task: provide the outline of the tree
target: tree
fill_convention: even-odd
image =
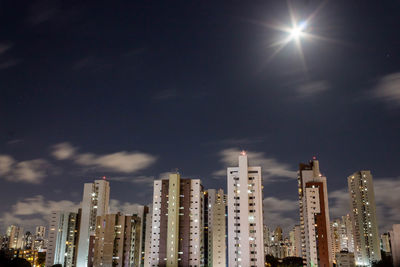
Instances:
[[[285,259],[284,257],[281,264],[279,264],[279,267],[298,267],[303,266],[303,259],[300,257],[286,257]]]
[[[10,263],[9,267],[31,267],[31,264],[26,259],[20,258],[14,258]]]
[[[270,255],[266,255],[265,258],[265,260],[266,266],[271,267],[278,267],[278,261],[274,256]]]

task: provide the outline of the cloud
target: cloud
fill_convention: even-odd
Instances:
[[[25,161],[18,162],[10,156],[6,155],[0,155],[0,178],[4,178],[6,180],[14,182],[23,182],[37,184],[41,183],[46,176],[48,171],[52,171],[52,167],[46,160],[42,159],[37,159]]]
[[[380,79],[375,87],[372,92],[372,96],[376,98],[386,102],[391,105],[400,106],[400,72],[396,72],[398,73],[393,73],[385,76]]]
[[[12,47],[12,44],[8,43],[0,43],[0,55],[4,53]]]
[[[53,201],[55,200],[46,200],[44,196],[40,195],[35,196],[26,198],[22,200],[18,201],[13,205],[12,205],[10,210],[2,214],[0,218],[0,225],[5,227],[11,224],[14,224],[22,226],[27,230],[34,230],[35,226],[40,225],[47,225],[48,223],[49,215],[54,211],[70,211],[77,212],[81,205],[77,203],[67,200]]]
[[[378,224],[381,231],[385,231],[391,228],[393,224],[400,222],[400,195],[397,193],[400,192],[400,177],[397,178],[380,178],[374,179],[374,189]],[[349,195],[347,187],[346,188],[328,193],[330,209],[331,219],[337,218],[348,213],[350,209]]]
[[[280,199],[273,197],[268,197],[263,200],[264,218],[264,222],[270,229],[274,229],[278,226],[283,228],[284,232],[288,233],[292,229],[294,225],[299,223],[299,212],[298,214],[299,207],[298,200]]]
[[[297,91],[300,96],[307,97],[317,94],[321,93],[321,92],[329,90],[329,84],[325,81],[314,81],[312,82],[304,83],[297,88]]]
[[[136,214],[140,213],[144,206],[136,203],[124,202],[120,202],[119,200],[111,199],[110,202],[110,211],[111,213],[115,213],[120,212],[124,214]]]
[[[156,93],[153,98],[154,100],[161,101],[177,98],[178,97],[178,93],[176,89],[166,89],[168,90],[163,90]]]
[[[278,162],[275,158],[270,158],[265,156],[264,152],[252,152],[247,152],[249,163],[253,166],[261,166],[264,180],[271,180],[276,177],[292,178],[293,179],[297,177],[296,171],[292,171],[288,164]],[[240,153],[240,150],[236,148],[229,148],[218,152],[221,157],[220,161],[224,164],[224,167],[237,166],[238,162],[238,157]],[[226,169],[222,169],[212,173],[216,176],[226,176]]]
[[[107,177],[107,180],[111,181],[122,182],[128,182],[134,184],[141,184],[145,185],[152,186],[154,181],[154,176],[136,176],[132,177]]]
[[[7,59],[9,60],[2,61],[0,64],[0,70],[5,69],[12,67],[16,65],[20,62],[20,60],[14,59]]]
[[[102,155],[97,155],[93,153],[77,153],[77,149],[70,144],[65,142],[53,146],[52,154],[55,158],[60,160],[71,159],[78,165],[99,168],[103,170],[113,171],[117,172],[126,173],[133,173],[146,168],[152,164],[156,161],[156,157],[149,154],[138,152],[129,152],[123,151],[110,154]]]
[[[71,158],[75,154],[76,150],[77,149],[65,141],[64,143],[60,143],[53,146],[53,149],[52,154],[55,158],[59,160],[63,160]]]

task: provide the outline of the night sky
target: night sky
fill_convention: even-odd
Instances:
[[[251,165],[261,165],[263,169],[264,189],[265,223],[273,228],[280,224],[286,231],[299,221],[296,172],[299,162],[307,162],[315,155],[319,160],[322,173],[327,176],[331,220],[348,212],[347,176],[361,169],[371,170],[374,178],[380,232],[388,230],[392,223],[400,223],[400,85],[400,1],[297,1],[293,2],[279,1],[76,1],[0,1],[0,231],[12,223],[21,224],[31,231],[36,224],[44,224],[51,210],[76,208],[82,199],[83,183],[106,176],[110,182],[112,211],[129,210],[135,204],[149,204],[152,199],[152,181],[177,170],[186,178],[201,178],[205,188],[226,188],[226,166],[235,166],[239,151],[247,150]],[[289,36],[276,27],[291,27],[290,9],[299,23],[312,17],[307,23],[306,36],[300,37],[301,51],[293,39],[278,52],[275,44]]]

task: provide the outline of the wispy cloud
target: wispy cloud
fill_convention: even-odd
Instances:
[[[270,181],[278,177],[295,179],[297,176],[296,171],[291,170],[291,168],[289,164],[279,162],[277,159],[271,157],[267,157],[264,152],[247,151],[248,158],[251,165],[256,166],[261,166],[262,170],[263,176],[264,181]],[[240,153],[240,150],[236,148],[229,148],[223,150],[219,152],[220,160],[223,164],[225,168],[212,173],[216,176],[226,176],[226,167],[233,166],[237,166],[238,162],[238,157]]]
[[[80,203],[76,203],[68,200],[62,200],[56,201],[50,200],[46,200],[43,195],[38,195],[26,198],[17,202],[11,206],[10,210],[2,214],[0,218],[0,225],[7,226],[5,225],[16,224],[32,230],[38,225],[47,225],[50,213],[54,211],[73,211],[77,212],[78,208],[80,207]]]
[[[380,79],[379,80],[377,84],[374,88],[372,92],[372,96],[383,101],[384,101],[390,105],[398,107],[400,106],[400,72],[396,72],[398,73],[393,73],[385,76]]]
[[[28,183],[37,184],[41,183],[47,175],[49,171],[52,171],[52,167],[50,163],[43,159],[38,159],[23,161],[18,162],[12,157],[8,155],[0,155],[0,177],[8,181],[15,182],[24,182]]]
[[[329,83],[326,81],[311,81],[313,82],[309,82],[301,84],[297,89],[297,91],[300,97],[309,97],[314,95],[319,94],[325,91],[329,90]]]
[[[122,202],[118,200],[112,199],[110,201],[110,209],[111,213],[115,213],[120,212],[126,214],[138,214],[143,208],[143,206],[139,204],[135,203],[127,202]]]
[[[298,213],[299,205],[297,200],[280,199],[273,197],[268,197],[263,200],[264,217],[264,221],[266,225],[272,229],[278,226],[282,227],[286,233],[288,231],[296,224],[298,224],[299,217]]]
[[[11,43],[0,43],[0,55],[4,53],[8,50],[13,46]]]
[[[99,155],[92,153],[78,153],[78,148],[74,147],[70,143],[64,142],[53,146],[52,154],[56,159],[61,160],[66,160],[68,159],[79,165],[97,168],[104,170],[119,172],[124,173],[134,173],[138,171],[146,168],[153,164],[156,160],[155,156],[146,153],[138,152],[128,152],[124,151],[112,153],[111,154]]]
[[[131,177],[107,177],[107,180],[112,181],[121,182],[125,182],[135,184],[139,184],[143,185],[152,186],[154,181],[154,176],[135,176]]]
[[[178,93],[176,89],[166,89],[168,90],[163,90],[156,93],[153,97],[154,100],[159,101],[163,101],[177,98],[178,97]]]

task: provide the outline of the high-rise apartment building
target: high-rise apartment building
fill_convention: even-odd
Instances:
[[[226,243],[226,196],[221,188],[220,190],[210,189],[204,192],[204,262],[205,266],[215,267],[218,266],[226,266],[226,252],[227,248]]]
[[[158,180],[154,181],[154,186],[151,242],[151,250],[146,261],[146,266],[200,266],[204,264],[203,253],[203,229],[204,225],[203,218],[203,200],[204,194],[200,179],[181,179],[180,173],[173,173],[169,175],[169,179]]]
[[[291,250],[290,256],[297,257],[301,257],[301,236],[300,225],[295,225],[293,229],[291,230],[289,234],[289,238],[291,246]]]
[[[302,239],[302,255],[304,263],[308,266],[329,267],[333,265],[332,255],[329,213],[328,202],[327,183],[326,178],[320,172],[318,159],[317,161],[315,157],[309,164],[300,163],[298,174],[298,187],[300,210],[300,220]]]
[[[255,167],[249,166],[248,158],[244,150],[239,156],[239,167],[231,167],[227,168],[228,222],[228,266],[243,267],[250,267],[255,266],[259,267],[264,266],[263,227],[263,207],[262,180],[261,167]]]
[[[381,235],[380,241],[381,245],[381,251],[389,255],[391,254],[391,247],[390,232],[389,232]]]
[[[352,222],[350,214],[341,217],[342,222],[340,234],[341,236],[341,250],[346,250],[350,252],[354,252],[354,246],[353,229]]]
[[[36,229],[35,233],[35,237],[38,238],[44,239],[46,234],[46,227],[44,226],[37,226]]]
[[[77,242],[79,226],[79,218],[78,213],[61,211],[56,212],[52,212],[50,218],[49,227],[49,241],[46,254],[46,266],[51,266],[55,264],[60,264],[65,267],[71,267],[78,266],[76,264]]]
[[[95,180],[94,183],[85,183],[82,204],[82,212],[80,224],[79,239],[77,259],[77,266],[81,267],[85,267],[88,265],[89,251],[90,238],[94,236],[95,232],[96,221],[96,217],[104,215],[109,212],[109,193],[110,191],[109,182],[105,180]]]
[[[46,227],[44,226],[37,226],[36,229],[34,238],[33,243],[33,249],[38,251],[41,252],[47,247],[46,231]]]
[[[8,248],[13,249],[19,249],[23,248],[24,242],[24,228],[19,226],[14,225],[10,225],[7,229],[7,233],[6,234],[8,241]]]
[[[400,265],[400,224],[394,224],[391,232],[390,233],[391,253],[392,253],[393,265],[395,267],[399,267]]]
[[[355,173],[348,177],[348,185],[350,197],[350,202],[351,216],[353,225],[354,241],[354,251],[356,263],[357,265],[366,266],[370,266],[372,262],[381,260],[380,245],[380,241],[378,233],[378,228],[376,216],[376,211],[373,182],[371,173],[367,170],[363,170]]]
[[[139,267],[141,262],[140,254],[141,250],[141,230],[142,232],[141,219],[136,215],[124,215],[120,213],[116,214],[110,214],[98,216],[96,224],[96,232],[94,242],[94,250],[93,265],[94,267],[107,266],[120,266]]]
[[[335,255],[336,261],[336,266],[339,267],[355,267],[354,253],[344,250],[339,252]]]

